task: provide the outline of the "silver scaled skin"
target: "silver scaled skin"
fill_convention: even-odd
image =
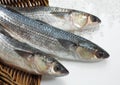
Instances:
[[[58,77],[60,76],[64,76],[68,74],[69,73],[67,69],[55,59],[53,57],[55,56],[47,54],[39,50],[35,49],[28,45],[24,43],[18,41],[13,38],[3,30],[2,29],[1,30],[2,26],[0,26],[0,59],[2,63],[3,61],[3,63],[13,67],[24,71],[28,73],[31,73],[37,75],[46,75]]]
[[[97,45],[90,41],[82,37],[72,34],[72,33],[61,30],[48,24],[43,22],[44,21],[37,21],[30,18],[26,17],[23,15],[16,12],[12,9],[8,8],[9,7],[0,6],[0,24],[5,28],[3,29],[7,32],[14,38],[35,48],[47,53],[55,55],[59,58],[72,60],[81,61],[99,61],[101,60],[109,57],[109,54],[103,49]]]
[[[97,17],[91,14],[84,12],[71,9],[68,9],[56,7],[49,7],[41,6],[37,6],[37,7],[21,8],[12,7],[10,8],[14,9],[24,15],[28,17],[39,21],[39,20],[42,21],[43,21],[53,26],[66,31],[74,33],[75,31],[79,31],[82,32],[80,31],[90,30],[92,28],[96,28],[101,22],[101,20]]]

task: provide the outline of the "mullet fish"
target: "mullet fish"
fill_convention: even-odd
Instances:
[[[52,26],[41,21],[39,21],[39,22],[30,18],[26,17],[21,14],[20,14],[9,8],[4,6],[0,6],[0,23],[4,28],[5,31],[9,33],[12,37],[20,41],[21,42],[26,43],[31,46],[44,52],[58,56],[58,58],[68,59],[70,60],[87,61],[98,61],[102,59],[108,58],[109,56],[109,54],[104,50],[100,47],[88,40],[79,36],[73,34],[69,32],[64,31]]]
[[[55,59],[54,60],[53,55],[50,55],[33,48],[30,46],[24,43],[18,41],[14,39],[2,29],[1,28],[2,28],[4,27],[0,26],[0,53],[0,59],[2,63],[3,61],[3,63],[8,65],[19,69],[27,72],[30,73],[38,75],[44,75],[59,76],[63,76],[68,74],[69,73],[66,68]]]
[[[72,32],[77,31],[81,31],[88,30],[92,28],[94,28],[99,25],[99,24],[101,21],[99,18],[91,14],[84,12],[71,9],[68,9],[56,7],[51,7],[39,6],[35,6],[37,7],[21,8],[12,7],[12,9],[14,9],[24,15],[30,18],[37,20],[43,21],[53,26],[66,31]]]

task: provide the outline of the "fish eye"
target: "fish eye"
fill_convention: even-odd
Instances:
[[[98,58],[102,58],[104,55],[104,53],[102,52],[98,52],[96,53]]]
[[[91,16],[91,20],[94,22],[98,21],[96,20],[98,19],[94,16]]]
[[[55,66],[54,69],[55,72],[60,73],[65,75],[69,74],[69,72],[65,67],[60,64],[59,66],[59,64]]]
[[[57,72],[63,69],[58,65],[57,64],[54,68],[55,71]]]
[[[102,51],[97,51],[96,54],[97,58],[108,58],[109,56],[110,55],[106,52]]]

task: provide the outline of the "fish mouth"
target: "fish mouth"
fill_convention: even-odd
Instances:
[[[99,61],[103,60],[107,58],[109,58],[110,55],[103,49],[99,47],[95,48],[93,47],[83,46],[85,47],[79,46],[76,48],[76,53],[78,54],[79,58],[79,60],[84,61]]]
[[[110,55],[105,51],[103,50],[97,50],[95,54],[97,58],[99,58],[104,59],[109,58]]]
[[[65,76],[69,74],[69,72],[63,65],[59,63],[60,64],[58,64],[54,67],[54,71],[58,74],[54,76],[60,76],[58,77],[63,76]]]
[[[64,70],[61,71],[63,77],[64,76],[65,76],[69,74],[69,71],[64,67],[63,66]]]
[[[93,15],[91,15],[90,18],[92,22],[102,23],[101,22],[101,20],[97,17]]]
[[[101,22],[101,20],[97,17],[93,15],[88,15],[88,19],[86,24],[87,28],[88,26],[92,26],[92,27],[100,24]]]

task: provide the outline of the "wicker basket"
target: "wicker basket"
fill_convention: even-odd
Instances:
[[[4,64],[0,63],[0,85],[40,85],[41,80],[41,76],[34,75],[27,73],[21,71],[14,68],[8,66]]]
[[[0,4],[12,6],[17,7],[25,7],[38,6],[48,6],[49,5],[49,1],[47,0],[0,0]]]

